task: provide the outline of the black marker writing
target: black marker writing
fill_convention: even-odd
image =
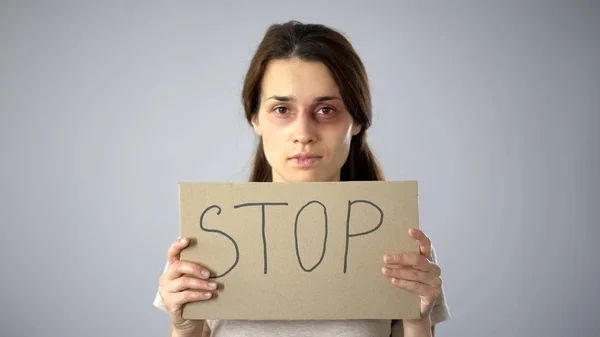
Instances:
[[[301,267],[304,271],[309,272],[313,271],[322,261],[324,257],[326,249],[326,245],[328,233],[328,220],[326,207],[321,202],[317,201],[310,201],[301,208],[297,213],[295,222],[294,231],[295,241],[296,253],[299,263]],[[325,221],[324,225],[325,227],[325,231],[323,245],[322,253],[319,261],[310,269],[306,269],[303,264],[299,253],[298,238],[298,220],[301,212],[308,206],[313,203],[319,203],[323,208]]]
[[[270,206],[286,206],[289,204],[284,202],[278,203],[268,203],[264,202],[266,203],[247,203],[236,205],[234,206],[234,210],[235,209],[248,206],[261,206],[262,216],[262,237],[263,241],[264,263],[264,274],[268,273],[267,272],[267,252],[266,243],[265,222],[266,224],[265,217],[265,206],[269,205]]]
[[[363,200],[355,200],[357,201],[348,202],[348,210],[346,228],[346,242],[344,260],[344,265],[343,272],[346,273],[347,267],[348,248],[349,242],[350,237],[354,237],[359,236],[366,235],[375,231],[382,225],[383,219],[383,214],[382,210],[378,206],[373,203],[369,201]],[[359,203],[365,203],[370,204],[378,210],[380,214],[380,219],[378,225],[374,228],[368,231],[352,234],[349,233],[350,225],[350,220],[351,210],[352,204]]]
[[[201,215],[200,220],[200,228],[204,231],[209,232],[218,233],[226,237],[233,243],[236,253],[236,257],[235,261],[231,267],[227,271],[220,275],[215,276],[212,278],[218,278],[222,277],[226,275],[233,270],[234,267],[238,264],[239,260],[239,250],[237,244],[233,238],[225,232],[217,230],[212,229],[208,229],[204,227],[204,217],[207,212],[213,208],[217,208],[217,215],[220,215],[222,209],[217,205],[212,205],[204,210]]]

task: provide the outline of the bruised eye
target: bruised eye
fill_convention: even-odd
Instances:
[[[323,107],[318,110],[318,114],[325,116],[327,116],[331,115],[334,111],[334,109],[330,107]]]

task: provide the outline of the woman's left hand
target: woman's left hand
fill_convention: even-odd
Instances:
[[[399,288],[407,290],[416,293],[420,296],[420,304],[421,318],[428,318],[431,311],[436,300],[441,293],[442,286],[441,271],[440,267],[432,262],[431,247],[431,241],[423,232],[415,228],[411,228],[408,234],[419,243],[420,253],[387,254],[384,257],[385,266],[381,269],[384,274],[391,278],[391,282]]]

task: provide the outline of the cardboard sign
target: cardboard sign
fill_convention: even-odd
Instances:
[[[418,227],[417,183],[413,181],[398,182],[318,182],[296,183],[180,183],[180,235],[192,238],[191,245],[182,252],[181,259],[198,263],[211,270],[212,278],[220,286],[214,299],[185,304],[183,318],[194,319],[296,320],[303,319],[404,319],[419,318],[419,296],[398,288],[382,272],[384,254],[396,252],[418,252],[418,243],[408,235],[408,227]]]

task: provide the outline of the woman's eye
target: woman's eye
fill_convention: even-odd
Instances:
[[[326,114],[328,114],[332,112],[333,110],[333,109],[328,107],[324,107],[320,109],[321,113]]]
[[[273,110],[276,110],[274,111],[280,114],[283,114],[287,112],[287,108],[283,107],[277,107]]]

